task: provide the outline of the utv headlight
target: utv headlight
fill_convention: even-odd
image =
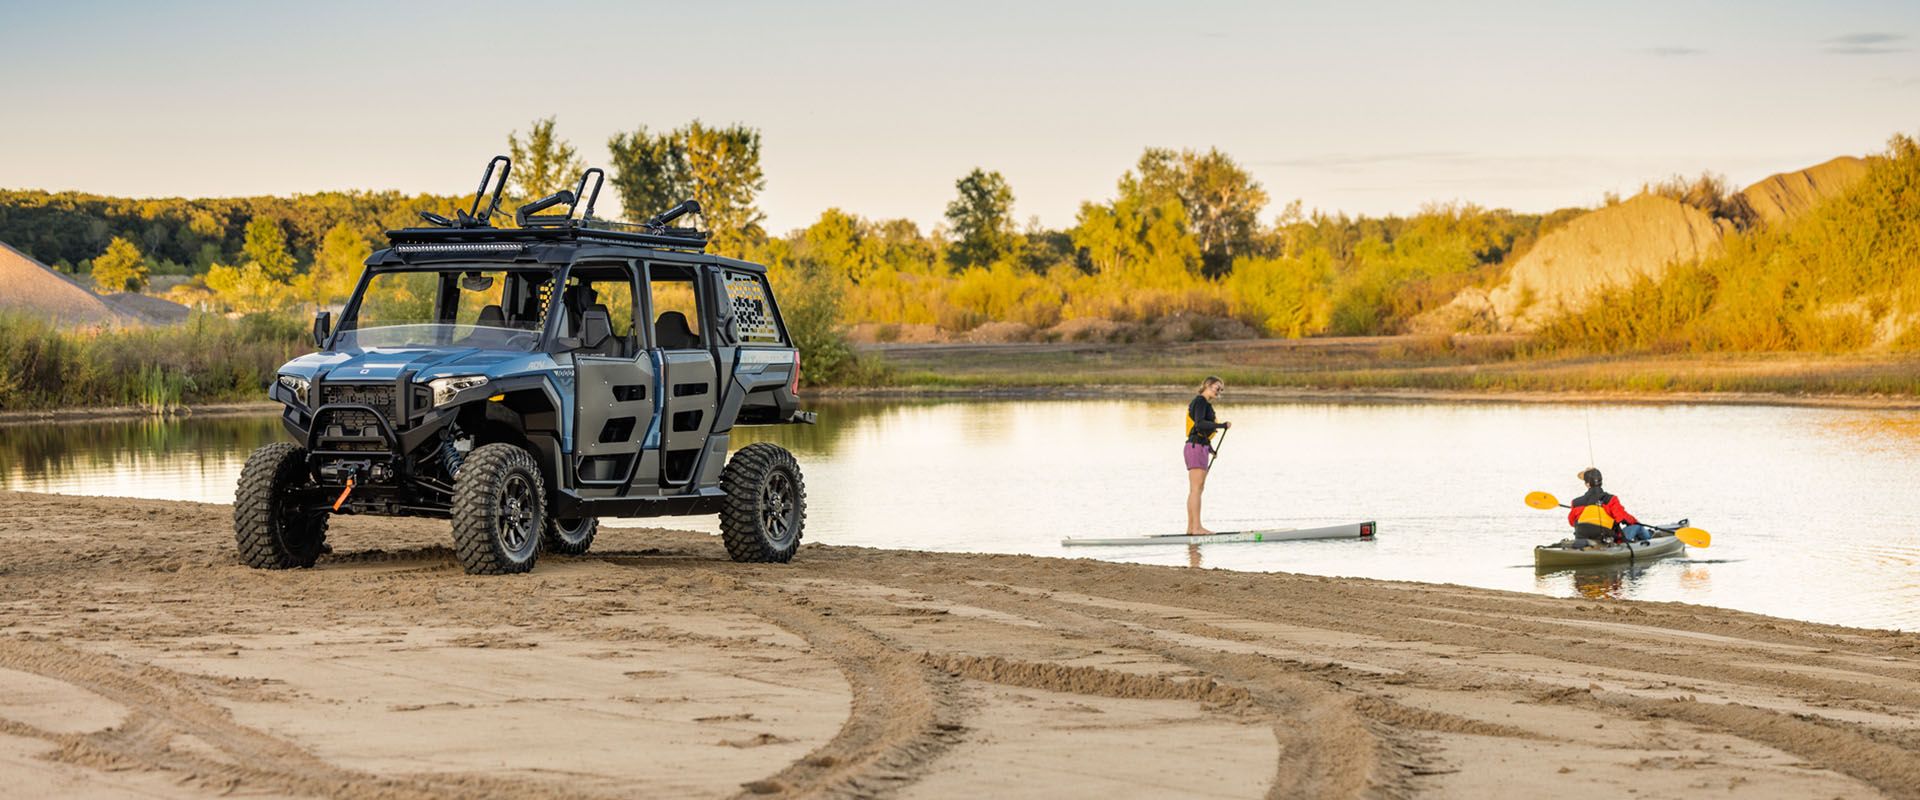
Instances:
[[[294,394],[297,399],[304,403],[307,401],[310,384],[308,379],[292,375],[281,374],[276,378],[279,384]]]
[[[484,376],[474,375],[472,376],[457,376],[434,379],[427,382],[432,391],[433,397],[433,404],[437,406],[445,404],[460,392],[487,384],[489,379]]]

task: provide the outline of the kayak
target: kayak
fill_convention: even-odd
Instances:
[[[1291,541],[1321,539],[1354,539],[1371,540],[1377,529],[1375,521],[1362,522],[1306,529],[1281,529],[1226,532],[1195,536],[1180,534],[1168,534],[1112,538],[1063,538],[1062,546],[1095,546],[1152,545]]]
[[[1566,567],[1633,564],[1685,553],[1686,545],[1673,535],[1657,535],[1649,540],[1627,544],[1615,544],[1604,549],[1574,550],[1563,546],[1571,541],[1549,546],[1534,547],[1535,567]]]

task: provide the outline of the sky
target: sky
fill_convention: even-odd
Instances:
[[[1720,172],[1738,185],[1841,155],[1879,152],[1893,133],[1920,134],[1920,2],[1300,3],[1266,2],[701,2],[127,3],[0,0],[0,51],[16,68],[0,86],[0,186],[139,196],[236,196],[350,189],[469,193],[488,157],[506,150],[506,135],[550,114],[590,165],[606,166],[606,140],[619,131],[671,129],[694,119],[761,129],[766,187],[759,201],[775,234],[807,225],[832,206],[863,216],[938,224],[958,178],[977,166],[1004,174],[1015,192],[1015,214],[1052,228],[1070,226],[1082,201],[1107,199],[1145,147],[1221,149],[1251,171],[1273,198],[1268,217],[1295,198],[1311,209],[1382,215],[1453,200],[1531,212],[1585,204],[1675,173]]]

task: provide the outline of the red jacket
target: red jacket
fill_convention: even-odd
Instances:
[[[1597,505],[1619,524],[1639,524],[1637,519],[1625,510],[1618,497],[1595,489],[1572,501],[1568,520],[1570,526],[1577,526],[1582,512],[1588,505]]]

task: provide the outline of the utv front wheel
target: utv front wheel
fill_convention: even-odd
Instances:
[[[249,566],[262,569],[310,568],[323,550],[328,518],[324,510],[309,511],[302,508],[305,503],[316,502],[306,463],[307,450],[290,443],[281,442],[266,445],[254,451],[245,463],[237,488],[233,512],[235,538],[241,560]]]
[[[735,453],[721,474],[720,483],[726,494],[720,518],[723,541],[732,559],[738,562],[789,562],[799,547],[805,519],[805,488],[798,463],[788,451],[770,443],[754,443]]]
[[[573,519],[566,519],[550,516],[546,524],[543,544],[545,551],[566,555],[583,555],[589,550],[597,532],[598,518],[589,516]]]
[[[452,515],[452,529],[456,555],[468,574],[504,574],[526,572],[534,566],[546,521],[544,484],[535,460],[524,450],[511,444],[497,443],[477,447],[465,460],[455,481]]]

